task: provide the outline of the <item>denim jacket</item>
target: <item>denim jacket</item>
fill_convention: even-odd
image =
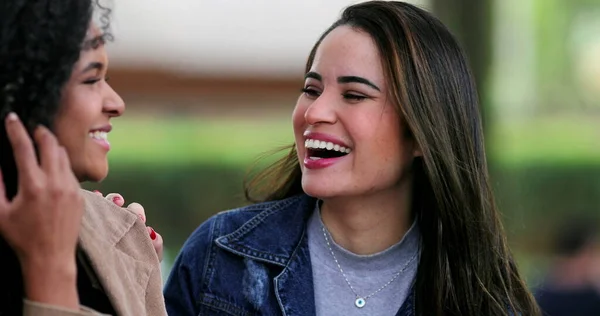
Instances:
[[[166,306],[169,316],[190,315],[275,315],[298,316],[315,315],[315,308],[312,270],[306,231],[307,222],[313,211],[316,200],[305,195],[299,195],[284,200],[262,203],[220,213],[212,217],[195,230],[186,242],[177,258],[164,290]],[[414,316],[414,291],[407,298],[396,315],[401,316]]]

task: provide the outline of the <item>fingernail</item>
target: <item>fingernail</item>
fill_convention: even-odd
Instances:
[[[102,193],[98,190],[94,190],[93,193],[100,194]]]
[[[114,203],[118,203],[118,201],[121,201],[121,197],[117,196],[115,196],[114,198],[113,196],[113,201]]]
[[[35,129],[35,132],[39,134],[42,137],[48,137],[49,132],[48,132],[47,128],[46,128],[42,125],[37,125]]]
[[[18,120],[18,116],[14,112],[10,112],[7,116],[7,120],[11,122],[14,122]]]
[[[156,239],[156,233],[153,228],[150,227],[150,234],[149,234],[151,239],[154,240]]]

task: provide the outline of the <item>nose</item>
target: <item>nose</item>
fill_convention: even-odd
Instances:
[[[306,121],[309,125],[326,124],[334,124],[337,120],[337,116],[335,110],[335,100],[329,96],[324,92],[311,103],[306,110],[304,116]]]
[[[125,104],[123,100],[120,96],[111,86],[106,83],[107,90],[106,91],[106,95],[104,99],[103,107],[103,111],[108,114],[112,117],[119,117],[124,113],[125,109]]]

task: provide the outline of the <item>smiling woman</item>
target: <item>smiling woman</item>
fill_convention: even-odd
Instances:
[[[478,316],[539,315],[539,311],[512,258],[489,184],[477,92],[465,57],[456,40],[439,20],[423,10],[407,3],[391,1],[371,1],[349,6],[315,44],[306,63],[304,84],[292,116],[295,143],[283,158],[247,184],[248,199],[260,203],[215,215],[197,229],[182,248],[165,288],[166,309],[173,315],[196,315],[200,314],[323,315]]]
[[[159,258],[160,252],[151,238],[160,243],[162,239],[144,225],[145,218],[138,205],[131,204],[127,210],[118,206],[100,196],[80,189],[79,183],[85,181],[101,181],[108,173],[107,155],[110,148],[106,135],[111,129],[110,120],[123,114],[125,106],[123,101],[107,82],[108,59],[104,44],[110,36],[107,25],[93,23],[93,13],[101,13],[103,23],[108,21],[110,10],[95,0],[16,0],[0,2],[0,137],[0,315],[79,315],[103,313],[114,315],[165,315],[162,297]]]
[[[81,181],[99,181],[106,177],[108,171],[107,154],[111,147],[106,137],[112,128],[110,122],[111,118],[121,116],[125,109],[124,102],[107,83],[108,58],[104,46],[104,36],[98,27],[91,27],[88,32],[79,58],[63,90],[58,111],[53,125],[56,136],[61,140],[61,144],[66,148],[71,160],[71,165],[76,176]]]

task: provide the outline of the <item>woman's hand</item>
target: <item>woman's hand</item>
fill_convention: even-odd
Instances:
[[[0,233],[15,252],[21,265],[26,297],[33,301],[76,309],[80,308],[76,286],[76,259],[75,255],[83,210],[83,200],[79,193],[80,185],[72,171],[66,150],[60,145],[54,135],[45,127],[37,127],[33,135],[39,151],[39,164],[32,141],[23,125],[13,112],[6,117],[6,131],[13,150],[18,172],[18,193],[10,202],[6,196],[4,182],[0,180]]]
[[[147,226],[148,233],[159,259],[162,263],[163,255],[163,240],[162,236],[155,231],[151,226]],[[146,218],[145,211],[142,205],[134,202],[129,204],[126,208],[131,211],[137,214],[140,220],[144,223],[146,223]],[[125,203],[123,196],[117,193],[109,193],[105,198],[111,201],[120,207],[124,207]],[[101,196],[102,196],[102,193],[98,191],[93,192]]]

